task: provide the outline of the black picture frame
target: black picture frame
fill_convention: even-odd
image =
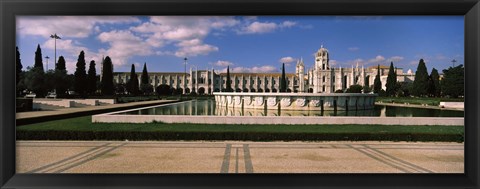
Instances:
[[[479,100],[479,84],[480,9],[479,0],[311,0],[147,0],[0,0],[0,37],[0,84],[0,113],[0,184],[1,188],[168,188],[357,188],[479,188],[479,118],[478,114]],[[221,174],[15,174],[15,45],[15,15],[465,15],[465,78],[465,174],[237,174],[233,175]]]

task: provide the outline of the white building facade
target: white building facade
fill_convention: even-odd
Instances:
[[[295,73],[286,73],[287,87],[287,92],[302,93],[333,93],[339,90],[344,91],[352,85],[359,85],[363,86],[367,85],[373,88],[374,79],[377,74],[378,66],[372,66],[368,68],[359,67],[357,62],[356,67],[346,68],[339,67],[337,68],[331,66],[329,60],[329,53],[327,49],[322,46],[315,54],[313,66],[307,71],[302,57],[297,61]],[[226,82],[227,78],[226,73],[216,73],[213,69],[209,70],[194,70],[190,69],[188,73],[174,72],[149,72],[149,81],[155,88],[162,84],[168,85],[174,90],[186,94],[194,92],[198,94],[211,94],[214,92],[220,92],[226,90]],[[231,86],[235,92],[279,93],[280,87],[281,73],[230,73],[230,77],[232,82]],[[397,78],[397,82],[413,82],[415,75],[410,70],[405,74],[401,68],[396,68]],[[126,84],[130,76],[130,72],[114,72],[114,83],[119,84]],[[380,76],[382,84],[382,88],[386,89],[385,85],[389,69],[389,66],[380,65]],[[141,72],[137,73],[139,84]]]

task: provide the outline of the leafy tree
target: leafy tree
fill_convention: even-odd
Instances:
[[[363,86],[363,93],[369,93],[373,90],[367,85]]]
[[[362,91],[363,87],[361,85],[355,84],[356,85],[351,85],[346,91],[346,93],[362,93]]]
[[[172,91],[170,86],[166,84],[162,84],[158,86],[157,85],[156,92],[157,94],[163,96],[164,96],[172,94]]]
[[[45,75],[43,71],[40,67],[36,67],[32,68],[28,67],[27,69],[28,69],[26,73],[25,74],[25,78],[24,82],[25,86],[28,90],[33,91],[38,97],[47,95],[46,94],[46,89],[44,86]]]
[[[71,87],[70,83],[66,82],[67,78],[67,72],[65,64],[65,60],[63,56],[60,56],[57,63],[56,63],[54,76],[55,84],[55,88],[57,96],[61,97],[61,96],[65,95],[66,91]]]
[[[438,71],[434,68],[433,68],[431,73],[429,77],[428,90],[429,95],[435,97],[439,97],[441,92],[441,89],[440,84]]]
[[[231,81],[229,69],[229,66],[227,66],[226,86],[226,92],[233,92],[233,90],[231,86]]]
[[[127,84],[128,87],[127,88],[128,92],[133,95],[138,95],[139,91],[139,86],[137,74],[135,72],[135,68],[134,64],[132,64],[131,69],[130,78]]]
[[[53,70],[46,70],[48,71],[44,73],[44,89],[48,92],[52,91],[56,89],[56,78],[55,71]],[[62,82],[64,82],[63,80]]]
[[[23,80],[23,75],[24,75],[22,71],[23,65],[22,67],[20,56],[20,54],[17,46],[16,49],[16,84],[17,96],[21,95],[21,93],[25,87],[24,86],[23,81],[21,83],[21,80]]]
[[[113,74],[113,65],[111,60],[109,56],[106,56],[103,62],[102,76],[102,80],[101,91],[103,95],[113,95],[114,93]]]
[[[76,65],[76,70],[74,74],[75,78],[74,83],[74,89],[76,93],[81,95],[84,96],[87,90],[87,89],[86,85],[87,81],[86,64],[84,56],[85,56],[84,51],[81,51],[78,57]]]
[[[125,94],[126,90],[126,85],[122,83],[119,83],[115,84],[115,93],[120,94]]]
[[[143,72],[142,70],[141,80],[140,89],[143,93],[144,94],[148,94],[153,92],[153,86],[150,84],[149,79],[148,73],[146,65],[146,63],[144,63]]]
[[[21,78],[20,78],[22,71],[23,65],[22,67],[20,56],[20,54],[17,46],[16,49],[16,81],[17,85],[19,83]]]
[[[441,90],[443,94],[443,95],[455,98],[457,98],[461,96],[464,96],[464,68],[462,64],[459,65],[455,67],[451,67],[448,69],[443,69],[444,77],[441,81]]]
[[[378,93],[376,94],[380,93],[381,89],[382,91],[380,76],[380,65],[378,65],[377,72],[377,74],[374,80],[374,93]]]
[[[87,93],[90,94],[95,94],[95,93],[97,89],[97,83],[96,70],[95,65],[96,65],[94,60],[92,60],[89,65],[89,67],[87,79]]]
[[[337,89],[339,90],[334,91],[334,93],[343,93],[345,92],[341,89]]]
[[[286,92],[286,82],[285,69],[285,65],[283,62],[282,67],[282,73],[280,83],[280,92]]]
[[[413,83],[412,94],[416,96],[423,96],[427,95],[428,83],[428,73],[423,59],[420,59],[419,64],[417,68],[417,70],[415,74],[415,78]]]
[[[35,59],[34,68],[37,68],[37,70],[43,73],[44,72],[43,63],[43,59],[41,49],[39,44],[38,43],[37,48],[35,54]]]
[[[396,92],[397,75],[396,74],[394,66],[393,68],[393,63],[392,61],[389,70],[389,72],[387,78],[386,85],[386,95],[389,96],[395,96]]]

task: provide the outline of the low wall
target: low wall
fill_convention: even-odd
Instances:
[[[449,108],[460,109],[464,109],[464,102],[440,102],[439,107],[444,108]]]
[[[194,116],[172,115],[109,115],[112,113],[97,115],[92,116],[92,122],[97,123],[149,123],[154,121],[168,123],[187,123],[210,124],[275,124],[316,125],[320,124],[331,125],[349,124],[368,125],[464,125],[464,118],[444,118],[422,117],[312,117],[289,117],[267,116],[262,117],[228,116]]]
[[[116,104],[116,99],[96,99],[94,100],[98,100],[99,103],[112,104]]]
[[[355,110],[374,109],[376,94],[348,93],[268,93],[228,93],[222,92],[220,93],[214,93],[216,104],[221,107],[234,108],[265,109],[301,110]]]
[[[43,104],[53,106],[65,107],[66,108],[74,107],[75,102],[71,100],[34,100],[33,103],[34,109],[36,108],[35,104]]]
[[[95,106],[100,105],[99,101],[96,99],[72,99],[73,102],[74,100],[74,102],[82,105]]]

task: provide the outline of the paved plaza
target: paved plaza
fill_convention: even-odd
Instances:
[[[427,143],[401,142],[269,142],[252,142],[230,141],[213,142],[201,141],[188,142],[180,141],[17,141],[17,173],[464,173],[464,143],[443,143],[431,142]]]

